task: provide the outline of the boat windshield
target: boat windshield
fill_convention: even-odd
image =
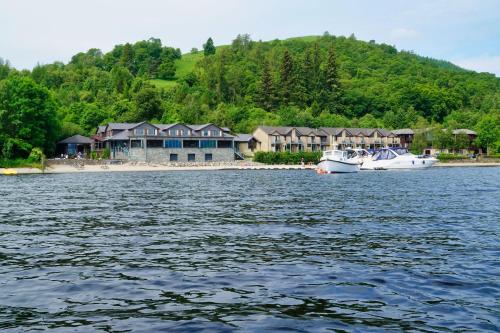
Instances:
[[[408,149],[406,148],[394,148],[393,150],[399,155],[409,154],[408,153]]]
[[[352,150],[347,150],[347,158],[350,159],[356,157],[358,156],[356,155],[358,155],[356,151]]]
[[[345,152],[341,151],[333,151],[333,154],[332,154],[334,158],[342,159],[340,158],[342,158],[344,154],[343,153]]]
[[[324,151],[323,155],[326,157],[335,159],[340,160],[342,160],[346,158],[347,154],[345,151],[335,150],[331,150],[333,151]]]
[[[396,157],[396,154],[390,150],[388,149],[382,149],[374,154],[373,159],[374,161],[381,160],[388,160],[392,159]]]

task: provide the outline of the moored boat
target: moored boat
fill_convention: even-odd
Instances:
[[[364,170],[378,170],[401,169],[423,169],[432,167],[437,161],[437,159],[430,157],[418,156],[411,153],[405,148],[383,148],[375,153],[371,158],[364,160],[361,169]]]
[[[345,150],[336,150],[324,151],[317,168],[317,173],[354,173],[360,171],[360,162],[358,154],[355,150],[351,149],[347,149]]]

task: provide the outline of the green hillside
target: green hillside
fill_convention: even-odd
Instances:
[[[117,46],[107,54],[95,49],[75,55],[68,64],[58,63],[37,66],[31,71],[18,71],[9,67],[4,61],[0,61],[0,152],[4,156],[26,156],[33,146],[42,146],[49,154],[55,140],[77,133],[90,135],[97,125],[111,121],[139,121],[200,123],[211,122],[232,128],[235,132],[250,132],[259,125],[384,127],[388,128],[423,127],[441,123],[444,127],[477,129],[492,134],[481,144],[493,146],[499,140],[500,79],[491,74],[468,71],[446,61],[427,58],[383,44],[358,40],[354,37],[310,36],[263,42],[252,41],[248,35],[240,35],[229,45],[182,55],[177,48],[164,46],[158,38]],[[19,126],[27,128],[20,131]]]

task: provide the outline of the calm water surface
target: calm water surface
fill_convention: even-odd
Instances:
[[[0,330],[10,332],[45,330],[64,332],[158,332],[365,332],[400,331],[423,332],[499,332],[500,325],[500,168],[439,168],[423,171],[401,172],[365,172],[355,175],[317,175],[311,171],[245,171],[39,175],[0,178]]]

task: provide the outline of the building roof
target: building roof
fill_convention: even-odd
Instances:
[[[208,124],[196,125],[185,125],[196,131],[198,131],[210,125],[213,125],[210,123],[206,123]]]
[[[128,140],[130,136],[130,134],[129,130],[124,130],[120,132],[106,139],[110,141],[123,140]]]
[[[97,134],[101,134],[105,132],[106,131],[106,127],[108,126],[105,125],[102,125],[98,126],[96,133]]]
[[[108,129],[117,130],[121,131],[112,136],[105,139],[106,140],[114,141],[121,140],[129,140],[130,138],[135,136],[132,130],[136,127],[140,125],[149,122],[142,122],[138,123],[110,123],[107,127]],[[217,126],[213,124],[193,125],[189,125],[177,123],[173,124],[150,124],[157,128],[161,131],[153,137],[168,137],[165,131],[177,125],[181,125],[194,131],[194,132],[198,132],[210,125]],[[223,130],[222,131],[220,136],[211,136],[214,138],[228,138],[226,139],[234,138],[234,136]],[[208,139],[210,137],[202,137],[197,133],[193,133],[193,135],[175,136],[181,138],[204,138]]]
[[[329,135],[340,135],[344,128],[325,127],[324,127],[319,128],[324,132],[328,134]]]
[[[239,142],[248,142],[253,139],[253,136],[250,134],[237,134],[234,139],[234,141]]]
[[[460,134],[474,135],[476,135],[478,134],[474,131],[467,129],[456,129],[451,132],[455,135]]]
[[[157,127],[161,129],[160,130],[164,131],[165,130],[170,128],[176,125],[178,125],[178,123],[174,123],[172,124],[156,124]]]
[[[136,126],[141,123],[108,123],[107,128],[107,129],[112,130],[124,130],[129,129]]]
[[[258,129],[260,129],[266,133],[269,134],[274,134],[276,133],[280,135],[286,135],[291,132],[292,128],[293,127],[285,127],[267,126],[259,126]]]
[[[413,135],[414,133],[415,132],[411,129],[409,128],[405,128],[403,129],[399,129],[391,131],[396,135]]]
[[[59,144],[92,144],[93,142],[93,140],[87,137],[80,135],[75,135],[70,137],[69,137],[59,142]]]

